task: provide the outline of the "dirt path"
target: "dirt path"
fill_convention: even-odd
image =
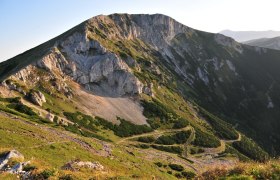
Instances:
[[[225,140],[221,139],[220,141],[221,145],[219,147],[215,148],[203,148],[205,152],[197,154],[197,155],[201,156],[206,155],[216,155],[225,151],[226,145],[226,143],[231,143],[236,142],[241,140],[241,135],[242,134],[238,133],[238,138],[235,140]]]

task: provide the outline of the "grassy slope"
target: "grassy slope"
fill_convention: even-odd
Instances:
[[[151,178],[153,175],[165,179],[173,178],[166,173],[160,173],[154,164],[142,159],[140,154],[134,156],[125,151],[122,147],[117,146],[113,147],[113,151],[114,159],[103,157],[88,151],[75,142],[68,140],[59,136],[53,136],[53,130],[58,132],[63,131],[55,127],[50,131],[43,125],[34,126],[36,125],[27,122],[9,117],[5,117],[2,113],[0,116],[0,134],[2,138],[0,140],[0,151],[2,152],[8,150],[15,149],[24,154],[26,160],[31,160],[31,163],[35,165],[38,169],[38,171],[42,171],[44,169],[55,169],[57,177],[71,172],[63,171],[59,168],[70,160],[79,159],[86,161],[99,161],[106,169],[106,173],[102,174],[95,172],[86,171],[73,173],[76,176],[82,179],[90,177],[117,177],[124,176],[128,177],[134,174],[142,178]],[[87,142],[91,144],[94,148],[98,149],[102,148],[101,142],[94,139],[79,137],[68,132],[66,136],[74,137]],[[137,154],[133,149],[129,150]],[[1,175],[0,177],[5,177],[5,175]],[[149,172],[145,170],[149,168]]]

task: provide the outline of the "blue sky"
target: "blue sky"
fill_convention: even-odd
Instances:
[[[218,32],[223,29],[242,30],[280,30],[280,25],[278,22],[280,5],[279,0],[267,0],[263,1],[259,0],[0,0],[0,61],[10,58],[52,38],[64,32],[74,26],[89,18],[100,14],[123,13],[149,13],[147,14],[160,13],[168,15],[186,25],[198,29],[211,32]]]

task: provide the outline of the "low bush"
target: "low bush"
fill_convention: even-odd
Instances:
[[[180,172],[184,170],[184,167],[178,164],[171,164],[167,165],[173,170],[178,171],[180,171]]]
[[[136,125],[123,119],[118,117],[118,119],[120,122],[120,124],[118,125],[116,125],[103,119],[104,118],[97,117],[96,118],[98,121],[98,123],[107,129],[109,129],[113,131],[115,135],[119,136],[120,137],[126,137],[139,134],[147,133],[153,131],[153,129],[146,125]]]
[[[136,145],[135,146],[135,147],[144,149],[148,149],[150,146],[146,144],[138,144]]]
[[[35,170],[36,168],[37,170],[37,167],[33,165],[27,164],[27,165],[23,167],[23,171],[27,171],[26,172]]]
[[[154,164],[158,166],[158,167],[162,167],[164,165],[160,162],[155,162]]]
[[[268,160],[269,158],[269,157],[268,153],[267,153],[253,141],[245,136],[242,136],[241,141],[237,141],[232,144],[235,149],[236,149],[243,154],[252,159],[257,161],[264,162]]]
[[[144,108],[144,113],[143,111],[144,116],[148,118],[148,122],[151,126],[151,127],[155,129],[159,127],[163,124],[167,124],[176,122],[178,121],[180,117],[171,109],[166,106],[159,101],[155,99],[151,100],[153,101],[142,101],[142,104]],[[159,121],[155,120],[158,119]]]
[[[176,141],[171,137],[173,136],[167,135],[163,135],[158,138],[157,139],[155,142],[157,144],[171,145],[176,144]]]
[[[212,135],[209,133],[204,132],[198,129],[195,129],[195,139],[192,143],[192,144],[197,146],[213,148],[217,147],[221,145],[219,139],[218,139],[213,135]]]
[[[180,118],[179,120],[174,123],[173,128],[174,129],[180,129],[185,127],[190,124],[189,123],[187,120]]]
[[[146,136],[144,137],[139,137],[137,140],[137,141],[147,143],[151,143],[155,141],[155,138],[151,136]]]
[[[211,125],[215,131],[217,136],[223,139],[232,140],[234,140],[238,138],[239,136],[236,130],[230,124],[215,116],[206,111],[207,110],[200,109],[200,113]]]
[[[46,170],[42,171],[39,175],[40,178],[40,176],[43,177],[44,179],[48,179],[52,176],[54,176],[55,171],[54,170]]]
[[[20,103],[20,101],[21,97],[9,98],[4,98],[0,97],[0,101],[4,102],[15,103]]]
[[[69,175],[66,175],[59,177],[59,180],[74,180],[74,177],[72,175],[68,174]]]
[[[184,171],[180,173],[183,174],[181,175],[187,179],[193,179],[196,175],[194,172],[190,171]]]
[[[85,128],[91,131],[95,131],[95,132],[99,130],[95,127],[97,123],[97,122],[94,118],[88,115],[86,115],[80,112],[71,113],[69,112],[65,112],[63,113],[66,118],[71,121],[79,125],[80,126]]]
[[[220,155],[224,155],[229,154],[237,156],[240,161],[245,162],[250,161],[250,158],[249,158],[241,153],[237,150],[231,146],[228,145],[227,144],[224,152],[219,154]]]
[[[36,116],[37,114],[29,107],[21,103],[11,103],[13,104],[8,104],[7,107],[11,109],[13,109],[21,113],[26,114],[30,116]]]
[[[183,144],[187,141],[191,134],[191,131],[189,130],[187,131],[180,131],[172,135],[163,135],[158,138],[155,143],[160,144],[168,145],[179,144]]]

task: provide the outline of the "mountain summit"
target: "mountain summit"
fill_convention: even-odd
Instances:
[[[182,167],[192,167],[191,171],[201,173],[197,166],[198,160],[203,162],[198,166],[209,167],[205,157],[209,155],[216,165],[224,163],[217,156],[233,154],[235,159],[227,159],[225,163],[232,164],[239,160],[247,160],[266,161],[270,155],[280,155],[280,121],[280,98],[279,51],[240,44],[232,39],[221,34],[214,34],[196,30],[186,26],[167,16],[159,14],[147,15],[112,14],[107,16],[99,15],[84,22],[55,38],[0,64],[1,98],[1,110],[8,114],[15,114],[32,122],[47,122],[55,124],[60,128],[88,138],[87,140],[96,143],[108,141],[110,145],[103,145],[103,155],[113,156],[113,161],[124,162],[118,154],[109,152],[108,147],[114,146],[122,152],[126,149],[130,156],[135,157],[135,147],[140,148],[136,152],[143,155],[145,162],[138,168],[145,169],[142,165],[150,164],[146,161],[158,159],[157,150],[180,154],[172,157],[182,165],[169,165],[172,171]],[[80,145],[88,151],[97,153],[83,140],[77,140],[65,135],[66,139]],[[171,157],[169,153],[161,152],[163,160],[169,162]],[[170,175],[160,173],[157,168],[157,176],[165,178]],[[185,158],[190,158],[194,165],[186,165]],[[150,172],[146,172],[141,176],[150,177]],[[102,161],[108,168],[112,166],[106,161]],[[153,148],[146,151],[142,149]],[[197,153],[201,158],[195,156]]]

